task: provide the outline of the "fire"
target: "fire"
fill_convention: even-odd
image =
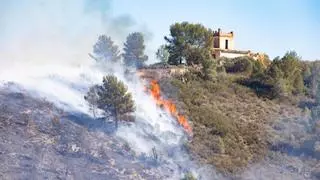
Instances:
[[[187,120],[186,117],[178,113],[176,106],[172,101],[163,99],[162,100],[161,95],[160,86],[156,80],[152,80],[150,84],[151,88],[150,87],[150,92],[152,96],[155,100],[157,104],[158,105],[166,109],[172,116],[176,118],[178,122],[188,133],[192,133],[192,129]]]

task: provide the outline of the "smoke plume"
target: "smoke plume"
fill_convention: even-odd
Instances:
[[[112,16],[110,10],[112,2],[107,0],[71,0],[67,1],[61,0],[54,1],[36,0],[32,1],[18,0],[0,2],[0,41],[0,79],[3,85],[8,82],[17,83],[37,97],[45,98],[64,110],[68,112],[84,113],[90,115],[89,108],[83,97],[90,86],[101,83],[102,77],[108,73],[112,73],[125,82],[133,96],[137,107],[135,114],[136,122],[128,126],[121,126],[115,135],[126,141],[141,157],[155,150],[159,156],[159,160],[164,165],[158,166],[159,170],[173,179],[178,179],[187,171],[193,171],[197,174],[198,167],[190,160],[188,155],[183,148],[183,144],[186,140],[186,134],[173,117],[159,108],[150,95],[144,91],[144,83],[134,74],[129,81],[124,75],[124,70],[121,65],[112,65],[111,72],[99,69],[95,63],[88,55],[92,50],[92,46],[100,34],[105,34],[112,37],[116,44],[121,45],[130,31],[141,29],[133,19],[127,15],[116,17]],[[202,171],[210,169],[202,167]],[[152,37],[149,32],[148,37]],[[145,26],[141,28],[145,30]]]

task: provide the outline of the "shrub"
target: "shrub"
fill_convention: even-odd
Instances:
[[[193,175],[191,172],[189,172],[185,174],[184,178],[180,179],[183,180],[197,180]]]
[[[236,58],[230,59],[226,62],[224,66],[226,70],[226,72],[231,73],[243,73],[247,75],[257,76],[258,75],[264,72],[264,68],[263,64],[259,61],[253,59],[249,57],[238,57]]]
[[[262,121],[259,119],[253,118],[251,114],[264,113],[264,111],[260,111],[261,107],[259,108],[252,107],[244,103],[246,101],[251,101],[255,103],[258,99],[254,95],[253,91],[248,88],[242,86],[237,83],[235,75],[226,74],[222,75],[218,74],[216,81],[207,81],[198,76],[191,72],[188,76],[193,76],[186,83],[178,79],[171,80],[178,90],[178,99],[181,103],[181,105],[193,125],[193,140],[187,145],[188,149],[194,156],[207,163],[212,163],[220,170],[227,173],[234,172],[245,167],[250,162],[258,160],[264,154],[266,147],[266,141],[262,134],[263,130],[260,125],[244,123],[241,118],[245,118],[249,121]],[[248,106],[244,112],[243,106]],[[252,100],[248,98],[253,98]]]

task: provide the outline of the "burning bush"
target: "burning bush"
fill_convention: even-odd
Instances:
[[[176,105],[170,100],[166,100],[161,97],[161,95],[160,86],[156,80],[152,80],[150,84],[150,92],[152,96],[155,100],[157,104],[161,107],[165,108],[172,116],[176,118],[178,122],[188,133],[192,133],[192,131],[191,127],[188,122],[185,116],[181,114],[177,111]]]

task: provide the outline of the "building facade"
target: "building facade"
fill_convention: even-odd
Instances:
[[[229,58],[233,58],[243,56],[252,56],[252,54],[249,50],[247,51],[235,50],[234,47],[234,33],[233,31],[226,33],[222,32],[220,28],[219,27],[218,31],[214,31],[213,38],[213,57],[215,58],[224,57]]]

